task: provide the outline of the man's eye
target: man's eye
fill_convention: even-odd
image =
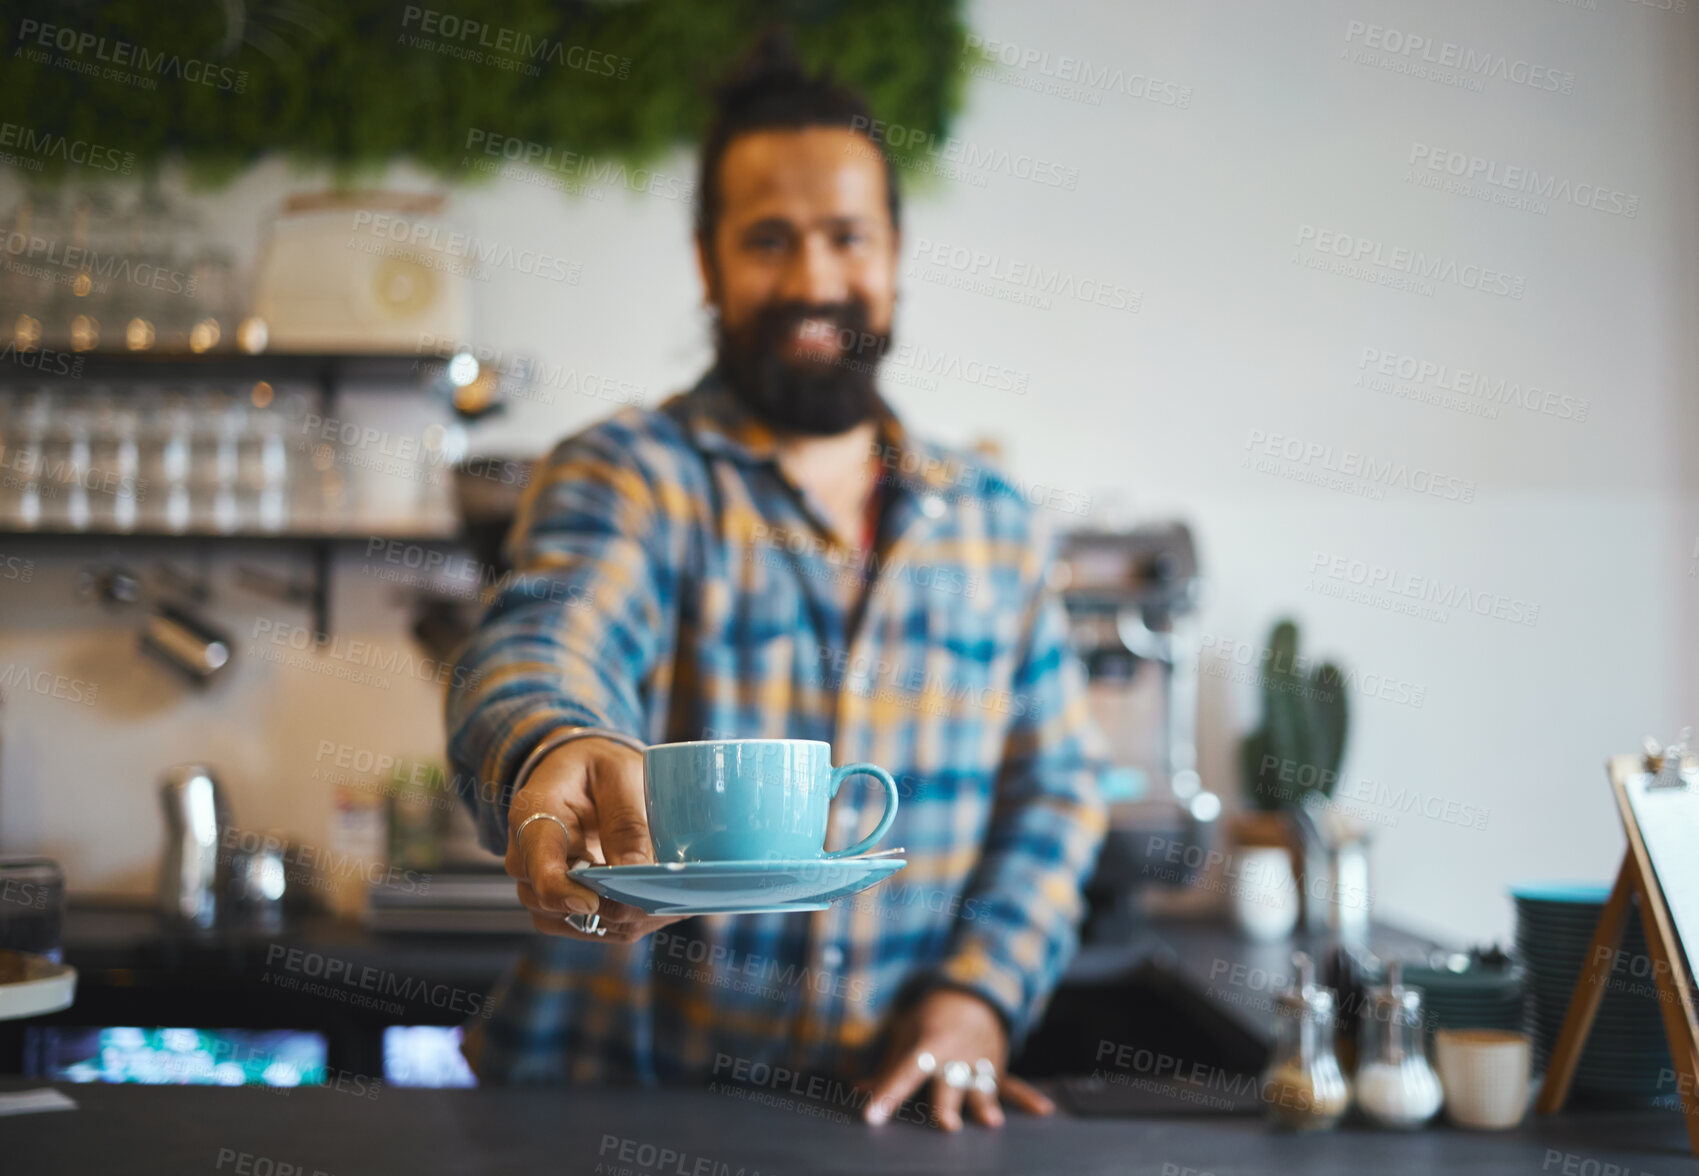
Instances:
[[[862,243],[865,235],[855,230],[841,230],[836,237],[836,244],[841,247],[851,247]]]
[[[749,245],[752,250],[764,252],[778,252],[783,250],[786,246],[785,238],[778,234],[760,234],[749,239]]]

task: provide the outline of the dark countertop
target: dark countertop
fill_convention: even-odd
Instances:
[[[1253,942],[1224,920],[1151,918],[1117,927],[1104,926],[1105,940],[1083,946],[1068,968],[1062,983],[1077,986],[1111,983],[1143,967],[1161,972],[1196,995],[1217,1014],[1233,1022],[1253,1036],[1267,1040],[1277,1019],[1273,998],[1293,981],[1292,955],[1297,950],[1307,951],[1318,964],[1331,948],[1331,941],[1300,932],[1277,942]],[[1367,946],[1373,954],[1388,959],[1425,959],[1435,942],[1378,922],[1371,930]]]
[[[375,935],[361,923],[322,912],[291,912],[277,929],[241,925],[203,933],[165,925],[149,904],[86,904],[73,902],[67,909],[61,937],[65,959],[83,971],[164,971],[179,979],[184,971],[233,972],[261,968],[277,947],[306,947],[347,960],[353,966],[384,966],[425,978],[469,974],[497,976],[521,949],[525,936],[506,934],[435,934]]]
[[[163,925],[149,906],[72,903],[63,928],[64,958],[80,970],[77,1006],[35,1024],[61,1026],[148,1024],[231,1028],[302,1028],[326,1033],[332,1066],[361,1073],[382,1074],[382,1027],[387,1024],[459,1024],[475,1011],[526,941],[527,934],[375,934],[362,924],[321,913],[294,913],[278,928],[230,927],[206,934]],[[1046,1023],[1018,1062],[1027,1074],[1092,1073],[1102,1041],[1159,1045],[1168,1053],[1247,1073],[1261,1069],[1273,1019],[1271,997],[1289,980],[1291,952],[1300,946],[1320,958],[1328,949],[1301,936],[1274,945],[1248,942],[1228,923],[1168,918],[1099,923],[1063,979]],[[384,1011],[310,996],[269,985],[290,952],[306,952],[351,974],[369,968],[401,982],[385,990],[422,994],[398,998]],[[0,1024],[0,1073],[30,1072],[28,1041],[15,1027]],[[1370,946],[1383,955],[1423,956],[1432,944],[1394,929],[1375,927]]]
[[[81,1106],[73,1111],[0,1119],[7,1176],[227,1173],[237,1176],[453,1176],[460,1173],[603,1173],[609,1176],[788,1176],[794,1174],[1014,1173],[1077,1176],[1193,1176],[1268,1173],[1482,1176],[1527,1173],[1691,1176],[1694,1170],[1679,1115],[1667,1111],[1531,1118],[1513,1134],[1468,1133],[1438,1126],[1404,1135],[1353,1129],[1309,1136],[1277,1135],[1255,1119],[1205,1118],[1133,1120],[1013,1117],[1000,1133],[973,1127],[954,1137],[897,1121],[876,1130],[705,1092],[513,1089],[425,1091],[384,1088],[374,1098],[316,1088],[276,1094],[257,1088],[65,1086]]]
[[[529,934],[375,934],[360,923],[321,913],[292,914],[277,930],[235,927],[208,933],[177,930],[164,926],[149,906],[72,904],[63,928],[64,958],[79,968],[85,984],[107,982],[127,987],[179,985],[192,976],[210,984],[222,979],[245,983],[264,970],[281,949],[300,947],[342,960],[354,968],[372,966],[433,982],[491,984],[519,954]],[[1081,948],[1063,979],[1070,985],[1108,984],[1142,967],[1154,967],[1172,974],[1225,1014],[1259,1035],[1273,1019],[1269,997],[1290,979],[1292,951],[1302,948],[1319,957],[1326,945],[1299,935],[1277,943],[1252,943],[1226,922],[1166,918],[1098,927],[1100,939]],[[1407,958],[1426,954],[1433,942],[1377,924],[1369,944],[1376,953]]]

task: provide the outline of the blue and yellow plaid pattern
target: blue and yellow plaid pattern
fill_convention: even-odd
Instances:
[[[518,769],[544,736],[562,725],[612,727],[653,743],[710,738],[783,737],[829,741],[836,762],[875,761],[898,778],[901,808],[883,846],[906,848],[907,868],[877,887],[822,912],[694,917],[627,947],[537,935],[497,992],[494,1014],[470,1029],[465,1052],[486,1082],[702,1082],[727,1056],[811,1074],[858,1077],[877,1064],[881,1029],[904,1000],[929,985],[953,985],[984,995],[1018,1038],[1030,1028],[1076,946],[1083,884],[1105,827],[1080,671],[1067,646],[1064,613],[1044,584],[1048,547],[1022,494],[975,458],[911,439],[894,418],[884,418],[875,447],[887,493],[878,556],[863,560],[834,536],[823,512],[778,469],[773,436],[710,376],[656,411],[629,410],[561,443],[536,469],[508,543],[515,568],[460,657],[467,684],[448,698],[450,756],[486,848],[504,852],[507,802]],[[834,801],[829,845],[847,845],[873,827],[884,800],[880,791],[852,778]]]

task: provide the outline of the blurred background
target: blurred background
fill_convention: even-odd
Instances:
[[[74,897],[153,896],[165,839],[158,785],[172,764],[212,764],[234,823],[328,853],[440,866],[442,849],[408,849],[409,813],[440,795],[441,703],[453,641],[498,568],[492,542],[533,457],[586,423],[688,387],[712,356],[689,236],[702,91],[775,11],[792,23],[805,56],[866,87],[906,176],[902,287],[887,397],[921,431],[995,452],[1072,554],[1058,567],[1119,762],[1123,828],[1212,826],[1200,847],[1255,843],[1256,816],[1324,783],[1367,841],[1375,916],[1460,944],[1508,936],[1511,884],[1535,876],[1607,881],[1623,845],[1601,765],[1699,711],[1699,403],[1696,399],[1696,15],[1682,5],[1606,0],[1357,4],[878,3],[504,5],[499,15],[388,4],[285,3],[7,7],[0,86],[0,444],[0,849],[59,861]],[[1308,781],[1258,779],[1269,708],[1294,695],[1330,756]],[[367,911],[368,870],[324,884],[331,906]]]

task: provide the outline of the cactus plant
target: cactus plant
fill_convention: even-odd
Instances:
[[[1312,793],[1329,798],[1337,785],[1347,737],[1348,711],[1343,672],[1329,661],[1306,675],[1299,651],[1299,632],[1296,623],[1284,618],[1275,625],[1268,644],[1268,656],[1262,671],[1263,714],[1261,725],[1242,742],[1242,763],[1250,804],[1261,811],[1293,809]]]

